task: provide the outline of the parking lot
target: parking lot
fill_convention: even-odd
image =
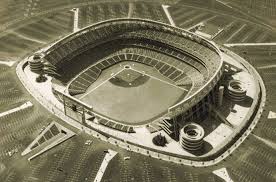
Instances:
[[[267,92],[267,100],[264,112],[257,126],[241,146],[225,160],[217,165],[206,168],[197,168],[179,165],[152,158],[122,149],[114,145],[101,141],[76,130],[48,112],[32,98],[19,81],[15,73],[15,66],[10,67],[0,64],[0,113],[19,106],[28,101],[33,102],[34,106],[0,118],[0,165],[5,166],[0,172],[0,182],[36,182],[87,181],[93,181],[105,155],[105,150],[111,149],[118,152],[117,156],[111,161],[101,181],[108,182],[113,181],[117,182],[136,181],[149,182],[154,181],[175,182],[179,181],[196,182],[219,182],[223,180],[211,172],[224,166],[234,182],[271,182],[276,180],[275,171],[276,162],[275,149],[263,141],[276,143],[276,119],[267,119],[269,111],[276,112],[276,46],[268,47],[245,47],[235,47],[233,50],[247,59],[257,70],[263,78]],[[32,21],[19,23],[0,33],[0,54],[1,62],[10,59],[16,61],[20,60],[25,54],[58,38],[72,32],[72,14],[67,7],[61,11],[61,6],[68,6],[68,1],[61,0],[57,1],[51,0],[46,4],[41,1],[37,1],[37,5],[32,4],[27,7],[33,7],[30,13],[39,13],[45,10],[52,11],[48,14],[39,16]],[[243,17],[229,17],[218,12],[200,9],[189,6],[181,6],[175,5],[168,9],[178,27],[188,28],[203,21],[217,27],[226,28],[214,40],[222,44],[226,43],[247,42],[276,42],[275,32],[249,22],[241,19]],[[19,155],[47,124],[53,120],[75,131],[77,135],[29,162],[26,157]],[[106,18],[127,16],[128,10],[128,3],[121,5],[102,6],[98,4],[84,10],[87,16],[91,16],[89,20],[84,21],[83,26]],[[132,12],[134,17],[142,17],[153,18],[165,22],[164,14],[159,15],[162,7],[150,4],[145,5],[135,4],[136,9]],[[14,15],[7,18],[0,19],[1,23],[5,24],[9,21],[20,19],[25,13],[20,11],[25,7],[22,2],[16,4],[15,1],[10,1],[10,8],[16,8]],[[4,16],[8,14],[1,6],[0,14]],[[93,9],[97,10],[97,17],[93,17]],[[85,144],[87,140],[92,140],[91,144]],[[104,13],[103,8],[112,14]],[[146,8],[149,14],[144,14]],[[115,11],[122,10],[121,14]],[[73,0],[72,3],[80,3]],[[58,11],[53,8],[60,8]]]

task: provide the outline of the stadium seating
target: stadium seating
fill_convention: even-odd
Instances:
[[[95,82],[103,70],[119,62],[126,61],[133,61],[141,63],[153,67],[166,77],[170,79],[174,82],[179,86],[187,85],[187,80],[182,80],[187,76],[191,78],[192,82],[200,86],[203,80],[207,73],[206,68],[194,59],[180,52],[177,52],[169,48],[165,48],[160,45],[152,43],[146,42],[143,45],[143,41],[131,39],[132,40],[123,40],[121,43],[122,47],[114,48],[117,46],[113,43],[109,43],[109,45],[104,44],[105,50],[109,50],[108,54],[104,54],[101,47],[96,48],[92,51],[102,50],[103,55],[110,55],[108,56],[102,56],[105,57],[97,62],[93,63],[88,62],[85,66],[86,68],[89,64],[93,64],[83,72],[73,81],[69,87],[70,94],[83,93],[91,84]],[[70,70],[71,65],[65,68]]]
[[[56,48],[55,52],[59,52],[58,53],[53,53],[54,55],[53,57],[61,59],[64,58],[65,53],[61,51],[70,49],[68,50],[74,51],[80,48],[85,46],[88,42],[94,42],[103,38],[113,36],[111,35],[116,32],[131,31],[127,34],[125,33],[119,37],[123,38],[131,37],[136,38],[146,38],[150,40],[157,40],[161,42],[166,43],[170,45],[175,45],[175,47],[177,47],[181,46],[184,50],[188,50],[191,54],[198,51],[202,49],[207,52],[205,55],[209,52],[213,52],[208,48],[200,44],[190,40],[181,38],[179,36],[168,33],[155,30],[145,30],[133,31],[137,28],[134,27],[130,27],[127,23],[126,25],[116,25],[100,28],[91,32],[86,33],[82,34],[74,39],[68,38],[67,43],[60,45]],[[53,62],[54,66],[57,63],[50,58],[48,62]],[[126,30],[123,29],[128,29]]]
[[[186,51],[188,54],[196,56],[198,58],[198,62],[202,64],[207,64],[208,66],[214,62],[216,62],[219,60],[219,56],[208,48],[200,44],[190,40],[186,39],[181,39],[177,36],[172,35],[167,33],[149,30],[143,30],[145,31],[133,32],[128,33],[134,37],[146,38],[152,40],[157,40],[166,44],[170,45],[174,45],[177,50],[178,48],[176,47],[179,47]],[[171,52],[171,54],[175,53],[175,56],[180,56],[175,52]],[[155,48],[151,46],[153,45],[151,44],[147,44],[152,48]],[[200,64],[197,65],[200,66]]]
[[[105,119],[103,118],[99,118],[98,120],[99,124],[103,125],[116,130],[129,133],[135,133],[135,132],[132,126],[128,126],[120,123],[116,123],[110,120]]]

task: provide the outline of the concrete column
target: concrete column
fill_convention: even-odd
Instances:
[[[218,106],[222,106],[223,100],[224,90],[224,86],[220,86],[219,89],[218,102]]]

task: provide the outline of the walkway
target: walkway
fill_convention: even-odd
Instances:
[[[133,14],[134,6],[135,5],[131,2],[129,2],[129,7],[128,14],[128,18],[131,18]]]
[[[276,43],[234,43],[230,44],[223,44],[227,47],[231,47],[240,46],[275,46],[276,44]]]
[[[117,152],[109,149],[104,158],[100,167],[96,176],[94,180],[94,182],[100,182],[107,167],[109,163],[114,156],[116,156]]]
[[[260,70],[261,69],[269,69],[276,68],[276,63],[275,65],[261,66],[256,68]]]
[[[31,107],[34,105],[29,101],[24,104],[20,106],[4,112],[2,113],[0,113],[0,118],[5,116],[16,112],[27,108],[30,107]]]
[[[74,8],[70,11],[73,11],[74,15],[73,28],[73,32],[78,32],[76,31],[80,30],[78,26],[79,18],[79,8]]]
[[[10,67],[14,65],[13,64],[17,61],[0,61],[0,64],[2,64],[6,65]]]
[[[275,151],[276,149],[276,143],[275,143],[271,141],[258,136],[254,134],[252,134],[254,137],[261,141],[268,146],[274,149]]]
[[[162,7],[169,21],[172,26],[176,27],[176,26],[168,10],[169,6],[167,5],[162,5]]]

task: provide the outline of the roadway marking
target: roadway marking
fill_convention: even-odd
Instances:
[[[225,44],[223,45],[227,47],[242,46],[272,46],[276,45],[275,41],[274,43],[235,43],[229,44]]]
[[[41,44],[48,44],[46,42],[31,38],[16,32],[9,32],[13,34],[14,34],[20,38],[34,42]]]
[[[0,118],[13,113],[27,108],[30,107],[31,107],[34,105],[29,101],[25,103],[20,106],[4,112],[0,113]]]
[[[176,26],[168,10],[168,8],[171,6],[166,5],[162,5],[162,7],[169,21],[172,26],[176,27]]]
[[[245,24],[243,25],[235,32],[225,41],[228,42],[235,36],[243,29],[245,29],[243,28],[247,25]]]
[[[269,35],[267,34],[270,34],[266,31],[264,32],[261,34],[260,33],[260,37],[259,35],[255,41],[259,43],[262,42],[266,41],[265,40]]]
[[[217,170],[214,170],[213,173],[214,174],[221,178],[226,182],[233,182],[233,181],[230,177],[226,169],[227,168],[221,168]]]
[[[214,39],[219,35],[225,30],[231,29],[229,28],[233,26],[232,25],[236,22],[234,21],[230,22],[230,23],[226,25],[222,28],[216,33],[213,35],[212,39]]]
[[[218,30],[219,31],[215,33],[211,38],[212,39],[214,39],[224,31],[224,28],[222,28]]]
[[[116,156],[117,152],[110,149],[108,149],[108,153],[106,153],[106,154],[98,171],[96,176],[94,180],[94,182],[100,182],[107,167],[109,163],[112,159],[112,158]]]
[[[276,119],[276,113],[272,111],[270,111],[268,115],[268,119]]]
[[[78,26],[79,18],[79,8],[74,8],[71,10],[74,14],[73,28],[73,32],[78,32],[76,31],[80,30]]]
[[[245,42],[247,41],[245,40],[247,40],[253,36],[253,35],[257,33],[258,30],[254,29],[249,33],[248,32],[247,36],[244,37],[241,41],[242,43]]]

